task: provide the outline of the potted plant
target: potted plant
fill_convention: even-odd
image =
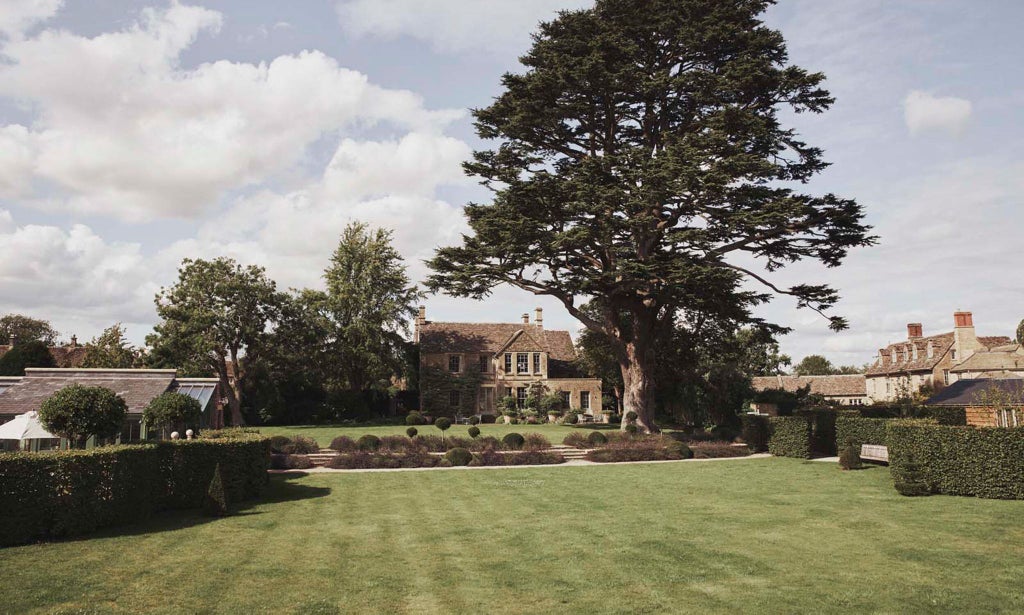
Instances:
[[[511,396],[507,396],[498,401],[505,424],[512,424],[512,419],[518,417],[518,408],[516,398]]]
[[[540,400],[539,404],[540,408],[547,416],[548,422],[553,423],[557,422],[564,410],[562,395],[556,391],[545,394]]]

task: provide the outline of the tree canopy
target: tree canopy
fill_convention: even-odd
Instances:
[[[0,317],[0,344],[6,345],[11,343],[12,335],[17,343],[26,343],[32,341],[39,341],[48,346],[56,344],[59,334],[47,321],[13,313]]]
[[[813,354],[805,357],[798,363],[794,366],[793,371],[795,375],[801,376],[824,375],[858,374],[863,372],[863,369],[856,366],[849,365],[841,366],[835,366],[825,357],[821,355]]]
[[[52,433],[68,439],[73,446],[77,446],[85,439],[93,435],[101,439],[113,438],[120,432],[127,413],[127,403],[112,391],[103,387],[90,387],[74,384],[57,391],[42,403],[39,412],[40,421],[46,429]]]
[[[35,340],[24,343],[18,343],[0,357],[0,376],[25,376],[25,369],[29,367],[56,367],[56,364],[47,344],[41,341]]]
[[[86,346],[86,353],[81,367],[90,368],[123,369],[137,367],[141,364],[141,352],[130,344],[125,336],[126,330],[119,322],[105,329],[99,336],[92,339]]]
[[[850,199],[800,191],[826,165],[821,150],[802,141],[794,129],[783,126],[783,111],[823,113],[834,101],[820,85],[825,77],[789,63],[784,38],[759,20],[769,0],[598,0],[592,9],[562,12],[556,20],[541,25],[530,51],[521,58],[526,71],[502,77],[503,91],[490,107],[474,110],[478,135],[496,146],[475,153],[464,169],[494,192],[491,203],[471,203],[464,209],[471,229],[460,245],[438,249],[427,286],[458,296],[485,297],[500,283],[556,298],[589,330],[608,338],[623,375],[625,410],[636,411],[641,428],[654,431],[653,406],[656,340],[677,328],[717,320],[729,323],[761,324],[750,310],[776,293],[793,297],[798,305],[827,315],[834,330],[846,327],[846,320],[829,312],[839,300],[836,291],[824,283],[805,283],[784,287],[772,281],[772,273],[791,263],[808,260],[830,267],[839,266],[850,248],[872,244],[860,205]],[[596,315],[580,309],[588,297],[597,308]],[[761,285],[763,292],[749,291],[747,284]]]
[[[162,319],[146,342],[153,349],[151,365],[155,367],[187,367],[215,374],[220,380],[222,394],[227,398],[233,425],[245,424],[242,414],[242,393],[251,370],[259,363],[270,328],[280,316],[281,295],[262,267],[240,265],[230,258],[217,258],[212,261],[185,259],[180,269],[178,283],[168,288],[162,288],[155,300],[158,316]]]
[[[152,400],[143,411],[143,420],[149,426],[157,427],[165,429],[181,429],[189,427],[198,427],[200,417],[202,409],[198,401],[190,396],[176,392],[165,392]]]

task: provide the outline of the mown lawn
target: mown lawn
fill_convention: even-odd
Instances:
[[[168,514],[142,524],[75,541],[0,549],[0,610],[15,613],[48,612],[399,613],[701,613],[1024,612],[1024,502],[945,497],[903,498],[892,490],[886,468],[841,473],[834,464],[786,459],[757,459],[646,465],[273,476],[272,498],[231,517],[213,521],[191,514]]]
[[[391,435],[406,435],[406,425],[365,426],[337,425],[314,425],[312,426],[260,426],[260,432],[269,435],[284,435],[290,437],[300,435],[314,438],[323,447],[327,447],[333,438],[340,435],[345,435],[355,439],[365,434],[373,434],[378,436]],[[533,432],[544,434],[553,444],[561,443],[565,436],[574,431],[588,432],[595,429],[606,430],[619,430],[619,425],[594,424],[577,426],[554,424],[546,424],[530,425],[480,424],[481,436],[489,435],[500,438],[511,432],[517,432],[523,434]],[[468,437],[468,425],[453,425],[444,433],[449,436]],[[415,426],[421,435],[441,435],[441,431],[432,425]]]

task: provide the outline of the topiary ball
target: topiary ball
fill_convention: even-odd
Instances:
[[[406,425],[422,425],[426,422],[423,416],[418,412],[413,411],[409,413],[406,417]]]
[[[598,446],[603,445],[607,443],[607,437],[602,433],[598,431],[592,431],[587,437],[587,441],[590,446]]]
[[[522,448],[525,442],[525,438],[520,434],[515,432],[511,432],[503,437],[502,441],[506,448],[513,450],[518,450]]]
[[[270,443],[272,452],[279,453],[283,453],[287,445],[291,443],[290,438],[281,435],[277,435],[271,437]]]
[[[474,425],[475,426],[470,426],[468,430],[468,433],[470,437],[475,439],[476,438],[480,435],[480,429]]]
[[[564,416],[563,421],[564,424],[573,425],[577,423],[578,417],[575,413],[569,413]]]
[[[633,435],[637,434],[638,432],[638,428],[635,424],[629,423],[631,424],[626,425],[625,430],[628,434]]]
[[[413,438],[418,434],[418,430],[414,427],[409,427],[407,428],[406,433],[409,438]]]
[[[636,412],[632,411],[628,411],[624,416],[625,420],[630,423],[631,423],[637,420],[638,416]]]
[[[844,470],[854,470],[861,469],[863,465],[858,447],[854,446],[848,446],[843,448],[839,456],[839,465]]]
[[[474,415],[469,418],[469,423],[472,425],[476,425],[480,423],[480,417],[476,415]]]
[[[469,464],[473,460],[473,456],[471,452],[464,448],[458,447],[450,450],[444,455],[444,459],[448,460],[452,466],[464,466]]]
[[[438,417],[434,422],[434,426],[443,431],[448,430],[451,426],[451,420],[445,417]]]
[[[370,434],[365,434],[356,441],[357,448],[362,451],[377,451],[381,445],[381,441],[377,436]]]
[[[690,459],[694,457],[694,453],[691,448],[682,442],[674,441],[666,447],[669,452],[679,454],[681,459]]]
[[[436,465],[436,467],[452,467],[452,462],[445,458],[441,458]]]

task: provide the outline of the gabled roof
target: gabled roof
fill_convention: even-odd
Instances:
[[[75,368],[80,367],[85,358],[87,351],[84,346],[74,345],[66,346],[52,346],[48,348],[56,366],[60,368]],[[11,345],[0,345],[0,357],[11,349]]]
[[[881,355],[875,363],[865,371],[868,376],[876,375],[899,374],[918,371],[932,371],[954,344],[954,332],[949,332],[926,337],[914,338],[891,344],[880,350]],[[982,336],[977,338],[979,343],[986,348],[992,348],[1010,343],[1010,338],[1003,336]],[[927,349],[930,341],[933,349],[932,357],[928,356]],[[896,363],[891,362],[892,350],[896,351]],[[913,349],[916,345],[918,359],[914,359]]]
[[[419,340],[421,354],[446,353],[498,353],[508,348],[512,351],[540,351],[547,352],[552,360],[573,361],[576,357],[574,346],[569,331],[546,330],[534,324],[518,323],[465,323],[427,322],[419,327]],[[524,347],[513,346],[521,343]]]
[[[949,371],[956,373],[980,371],[1024,371],[1024,351],[1020,344],[1010,344],[994,348],[986,352],[977,352]]]
[[[25,377],[15,384],[0,391],[0,414],[21,414],[31,411],[38,411],[43,401],[59,390],[73,384],[104,387],[112,391],[126,401],[129,413],[140,414],[152,399],[169,390],[175,378],[175,370],[61,369],[27,368]]]
[[[864,374],[852,374],[850,375],[795,376],[782,375],[776,376],[756,377],[752,379],[753,388],[758,392],[772,389],[782,390],[792,393],[810,384],[810,393],[826,396],[866,396],[866,380]]]
[[[980,399],[983,394],[989,394],[998,393],[1016,405],[1024,405],[1024,378],[1009,378],[1005,379],[969,379],[959,380],[944,388],[926,401],[926,405],[953,406],[975,406],[980,405]]]

